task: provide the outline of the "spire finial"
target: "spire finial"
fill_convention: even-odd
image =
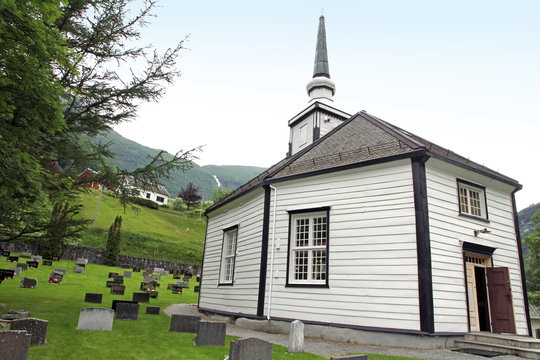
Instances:
[[[307,91],[311,101],[320,100],[324,100],[333,101],[332,98],[335,92],[335,84],[330,78],[326,41],[325,19],[321,10],[321,15],[319,18],[319,22],[316,47],[316,51],[314,67],[313,78],[307,85]]]

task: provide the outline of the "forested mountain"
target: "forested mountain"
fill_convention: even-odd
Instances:
[[[531,217],[540,207],[540,203],[530,205],[530,206],[518,212],[518,218],[520,230],[522,240],[526,236],[532,231],[533,225],[531,221]]]
[[[223,187],[228,188],[232,190],[236,188],[261,173],[265,168],[249,166],[242,166],[228,165],[220,166],[214,165],[200,166],[194,163],[192,169],[186,172],[178,171],[172,172],[172,179],[163,179],[162,184],[166,187],[172,198],[176,197],[182,188],[185,188],[190,181],[197,187],[204,200],[211,200],[211,193],[218,183],[215,177],[217,178]],[[139,144],[122,136],[116,132],[112,130],[105,135],[94,137],[90,140],[94,143],[110,143],[109,150],[117,156],[111,162],[120,168],[130,170],[143,166],[160,151]]]

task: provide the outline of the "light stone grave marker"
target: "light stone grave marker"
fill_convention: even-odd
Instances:
[[[115,311],[111,309],[101,308],[81,308],[80,313],[77,329],[80,330],[89,330],[108,331],[112,331],[114,315]]]

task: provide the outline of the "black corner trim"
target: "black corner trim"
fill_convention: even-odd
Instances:
[[[257,316],[262,317],[264,314],[265,299],[266,287],[266,279],[268,256],[269,231],[270,215],[270,211],[271,189],[269,186],[264,186],[265,193],[264,200],[263,223],[262,230],[261,253],[260,259],[261,259],[260,267],[259,280],[259,285],[257,309]]]
[[[519,260],[521,272],[521,277],[523,296],[528,333],[530,337],[533,337],[533,332],[531,326],[531,320],[530,316],[528,295],[527,288],[523,255],[522,246],[522,241],[519,229],[519,224],[518,215],[515,198],[515,192],[521,188],[518,188],[512,192],[511,198],[513,211],[514,223]]]
[[[463,242],[463,251],[466,252],[482,255],[488,256],[492,256],[492,255],[496,249],[496,248],[491,247],[477,244],[469,242]]]
[[[420,331],[431,334],[435,332],[434,319],[434,306],[433,295],[432,272],[430,242],[429,221],[427,191],[427,185],[425,164],[427,157],[418,157],[411,159],[413,182],[415,213],[416,231],[417,255],[419,299]]]
[[[205,232],[205,238],[203,248],[203,255],[201,268],[200,287],[198,299],[197,304],[197,309],[198,307],[199,309],[200,305],[201,296],[204,290],[203,284],[204,274],[204,264],[205,258],[206,248],[208,233],[208,217],[209,216],[205,215],[206,219]]]

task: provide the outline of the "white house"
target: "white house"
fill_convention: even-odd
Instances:
[[[314,78],[308,85],[310,105],[289,121],[290,139],[288,156],[207,210],[208,219],[199,304],[199,310],[238,317],[290,321],[298,319],[305,323],[390,333],[429,335],[460,335],[472,331],[489,331],[530,335],[529,318],[514,193],[522,187],[517,181],[467,159],[363,111],[352,116],[333,107],[331,100],[336,88],[329,75],[326,49],[324,19],[320,17]]]
[[[160,205],[167,205],[170,195],[167,190],[163,185],[159,184],[154,187],[144,187],[138,184],[135,184],[132,177],[126,177],[127,184],[133,188],[138,189],[139,193],[138,197],[150,200]]]

